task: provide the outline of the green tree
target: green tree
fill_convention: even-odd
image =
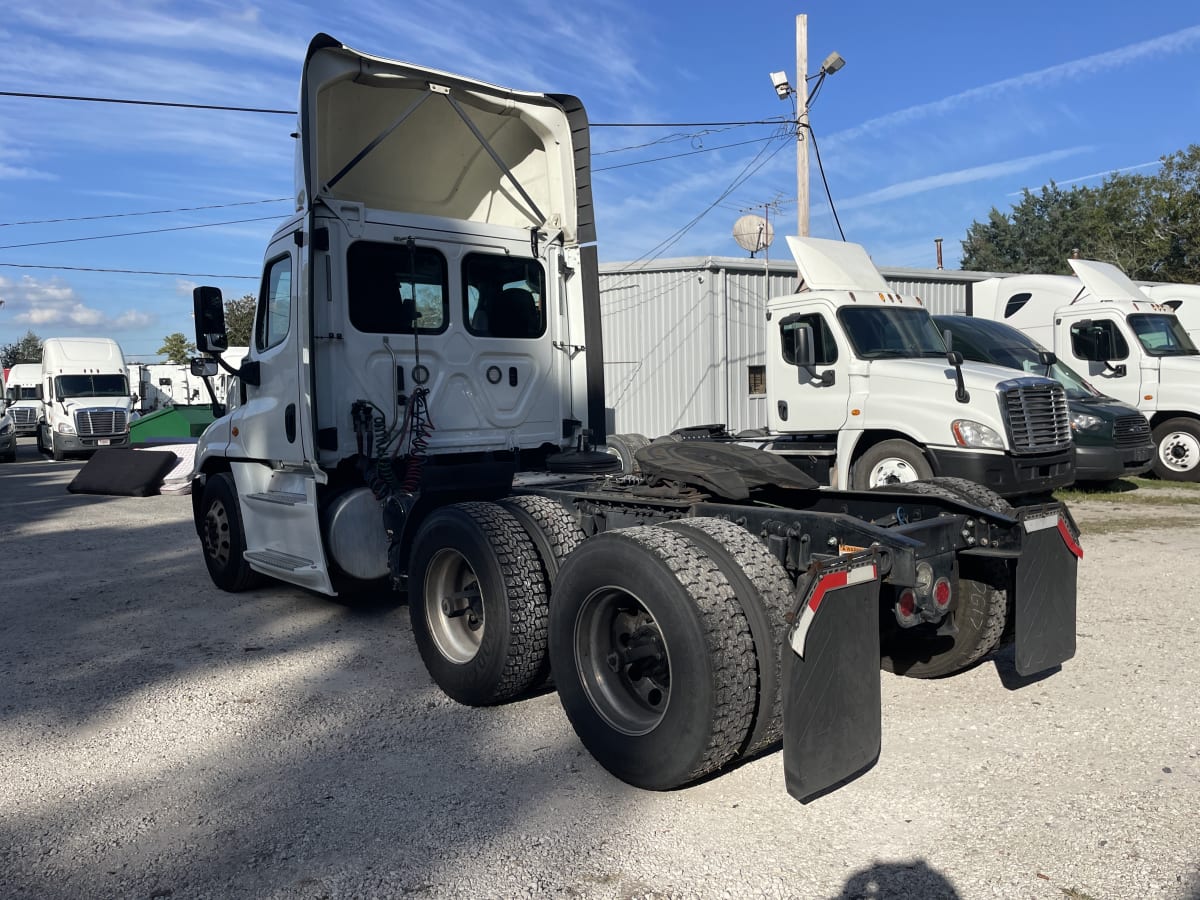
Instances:
[[[1112,174],[1097,187],[1077,187],[1066,191],[1053,182],[1036,194],[1027,190],[1007,215],[994,207],[985,222],[972,222],[963,244],[962,268],[988,271],[1069,274],[1068,258],[1077,250],[1081,257],[1114,263],[1134,279],[1191,283],[1200,282],[1200,145],[1194,145],[1163,158],[1156,174]]]
[[[168,363],[185,365],[196,351],[195,345],[186,339],[182,333],[177,332],[167,335],[163,340],[163,345],[157,350],[157,354],[166,356]]]
[[[226,327],[229,346],[249,346],[253,326],[256,303],[256,297],[251,294],[246,294],[240,298],[227,300],[225,304],[225,311]]]
[[[23,363],[40,363],[42,358],[41,340],[31,329],[20,340],[0,347],[0,359],[4,368]]]

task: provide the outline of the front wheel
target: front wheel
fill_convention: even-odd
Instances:
[[[757,693],[757,665],[751,632],[734,591],[717,566],[683,535],[659,527],[647,526],[607,532],[588,539],[566,559],[556,582],[550,620],[550,657],[561,703],[577,735],[594,758],[611,773],[636,787],[668,791],[720,769],[744,746],[752,721]]]
[[[547,642],[548,593],[545,574],[533,543],[513,514],[493,503],[467,502],[439,508],[422,524],[414,540],[409,569],[408,602],[415,643],[432,678],[449,697],[468,705],[493,705],[509,700],[545,680],[548,673]]]
[[[263,576],[251,569],[244,557],[246,548],[245,535],[234,482],[230,473],[218,473],[207,476],[200,508],[200,535],[206,564],[211,579],[216,586],[228,592],[244,591],[261,583]]]
[[[65,459],[65,451],[61,448],[55,435],[52,431],[51,433],[50,448],[53,459],[60,462]]]
[[[1153,429],[1153,436],[1156,447],[1153,472],[1160,479],[1172,481],[1200,481],[1200,424],[1196,420],[1185,418],[1175,418],[1164,421]]]
[[[931,466],[919,448],[907,440],[893,439],[883,441],[867,449],[853,464],[851,470],[851,489],[863,490],[930,479],[933,474]]]

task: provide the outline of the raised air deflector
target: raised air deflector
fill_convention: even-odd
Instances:
[[[568,244],[593,240],[585,112],[574,98],[519,92],[434,70],[362,54],[322,34],[312,41],[305,65],[302,94],[298,193],[310,201],[317,196],[363,203],[366,207],[502,226],[562,230]]]

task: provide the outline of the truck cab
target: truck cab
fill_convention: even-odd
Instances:
[[[802,467],[824,469],[810,474],[840,486],[862,489],[938,476],[968,478],[1006,496],[1047,492],[1073,481],[1073,450],[1063,387],[1050,379],[950,357],[940,334],[921,298],[893,293],[860,245],[819,239],[788,237],[802,277],[798,292],[768,300],[768,345],[769,424],[771,449],[785,454]]]
[[[10,367],[5,392],[9,413],[12,417],[17,435],[35,435],[41,414],[41,402],[39,385],[41,369],[40,365],[35,363],[20,363]]]
[[[1006,322],[1046,345],[1105,394],[1136,407],[1150,420],[1155,446],[1154,473],[1165,480],[1200,481],[1200,351],[1171,307],[1151,299],[1116,266],[1098,261],[1069,259],[1076,276],[1020,275],[984,280],[974,286],[974,314]]]
[[[42,413],[37,433],[39,450],[51,453],[54,459],[61,460],[68,454],[89,454],[101,447],[128,445],[131,408],[131,395],[126,366],[121,349],[115,341],[107,338],[49,338],[44,341],[41,368]]]

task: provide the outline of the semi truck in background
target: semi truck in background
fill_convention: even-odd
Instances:
[[[8,411],[8,398],[3,370],[0,370],[0,462],[13,462],[16,458],[16,445],[17,435],[14,421]]]
[[[1037,495],[1071,483],[1074,478],[1071,432],[1064,388],[1045,376],[964,360],[948,350],[921,298],[892,291],[861,245],[823,239],[787,237],[801,277],[796,293],[769,298],[766,309],[768,428],[736,436],[745,443],[783,455],[819,483],[858,490],[937,477],[963,478],[982,484],[1002,496]],[[633,448],[646,442],[642,435],[621,435],[611,442]],[[681,437],[711,434],[711,429],[677,429]]]
[[[67,454],[89,454],[101,447],[128,445],[131,408],[131,394],[125,361],[120,347],[112,338],[47,338],[43,343],[40,383],[42,411],[37,432],[38,449],[61,461]]]
[[[1152,300],[1168,307],[1173,310],[1195,345],[1200,346],[1200,285],[1175,283],[1138,283],[1140,290]]]
[[[1052,275],[1014,275],[983,280],[974,285],[973,315],[1004,322],[1021,330],[1076,369],[1105,394],[1136,407],[1150,421],[1155,447],[1153,473],[1165,480],[1200,481],[1200,351],[1171,306],[1150,298],[1116,266],[1099,261],[1070,259],[1076,277]]]
[[[458,702],[484,706],[515,700],[552,678],[564,711],[584,746],[614,775],[642,788],[669,789],[701,779],[740,757],[782,744],[788,792],[809,799],[870,768],[880,751],[880,665],[925,678],[960,671],[1011,639],[1022,674],[1049,670],[1073,655],[1078,532],[1065,506],[1052,501],[1015,510],[991,490],[959,479],[935,479],[856,492],[828,490],[773,453],[712,441],[663,442],[639,450],[640,476],[618,474],[604,446],[603,357],[586,112],[575,97],[517,91],[356,51],[322,33],[307,48],[301,85],[295,214],[276,230],[266,251],[251,344],[239,368],[216,359],[226,348],[223,301],[215,287],[195,290],[197,370],[235,374],[241,402],[209,427],[196,447],[192,497],[196,531],[210,576],[222,590],[246,590],[265,576],[330,595],[382,582],[406,592],[415,642],[432,680]],[[796,321],[791,378],[807,363],[803,322]],[[954,391],[957,367],[941,364],[948,391]]]
[[[41,415],[42,402],[40,396],[41,365],[37,363],[18,363],[10,368],[5,391],[9,412],[12,417],[18,435],[32,435],[36,433]]]

